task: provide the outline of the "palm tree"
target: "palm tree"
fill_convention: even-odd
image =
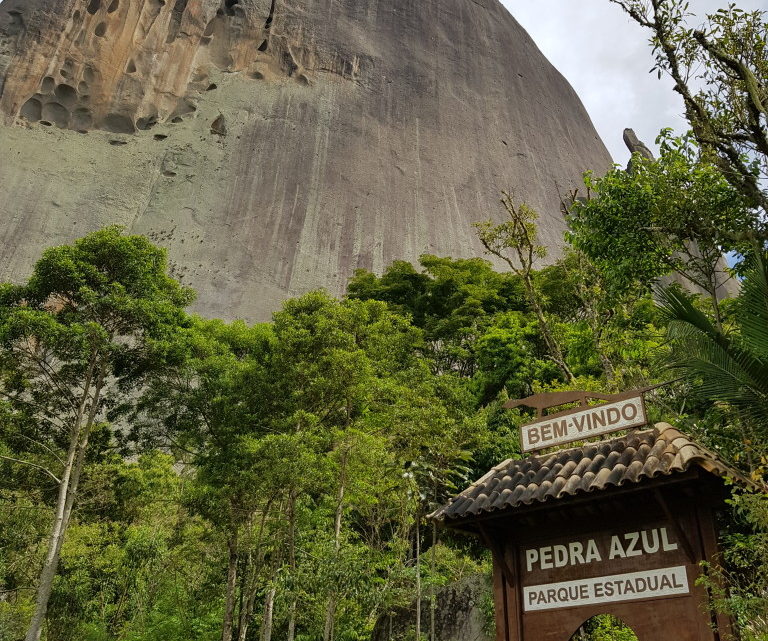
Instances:
[[[681,374],[704,399],[723,405],[732,412],[743,430],[742,440],[746,446],[756,438],[764,443],[768,438],[768,256],[763,252],[756,252],[750,260],[742,282],[742,288],[737,300],[734,327],[729,331],[718,329],[701,310],[695,306],[690,296],[678,288],[670,287],[658,291],[658,301],[669,322],[668,334],[671,344],[669,365]]]

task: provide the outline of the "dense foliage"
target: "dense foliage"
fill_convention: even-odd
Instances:
[[[553,360],[538,328],[543,313],[579,385],[603,386],[603,361],[646,381],[660,330],[655,307],[641,297],[603,323],[622,345],[601,344],[605,359],[598,357],[588,310],[566,290],[575,277],[573,259],[530,274],[540,311],[534,311],[519,275],[497,273],[486,261],[423,257],[421,270],[396,262],[381,277],[362,271],[351,281],[348,299],[339,301],[317,291],[287,302],[270,323],[255,326],[197,319],[179,311],[191,295],[165,276],[164,254],[144,241],[111,228],[45,254],[28,285],[2,289],[2,507],[0,511],[0,638],[9,641],[23,637],[38,600],[47,549],[55,546],[57,560],[42,631],[47,640],[132,639],[304,639],[367,638],[381,616],[422,601],[433,604],[436,587],[488,568],[481,549],[427,526],[424,517],[458,487],[518,450],[515,426],[523,417],[500,409],[503,399],[565,384],[564,373]],[[54,540],[50,527],[62,494],[71,512]],[[62,479],[72,448],[78,483],[62,493]],[[91,419],[78,428],[66,410],[80,402]],[[429,611],[415,617],[422,635],[431,632]],[[101,373],[98,399],[86,375],[94,368]]]
[[[455,490],[503,459],[520,454],[516,427],[528,416],[500,408],[506,399],[552,389],[625,390],[679,378],[651,396],[651,418],[669,420],[732,460],[758,483],[768,475],[768,258],[766,254],[766,28],[763,14],[728,8],[710,17],[705,30],[687,28],[687,3],[672,0],[613,0],[653,33],[657,69],[670,74],[685,101],[693,137],[675,140],[663,134],[660,160],[633,159],[631,170],[586,177],[587,191],[564,205],[570,221],[569,243],[560,259],[543,267],[544,249],[537,240],[537,212],[504,193],[505,222],[478,222],[478,239],[504,272],[485,260],[423,256],[418,267],[397,261],[380,276],[364,270],[354,276],[343,301],[316,291],[286,302],[269,323],[252,326],[197,318],[184,311],[194,294],[169,277],[165,253],[146,240],[111,227],[45,252],[25,285],[0,285],[0,641],[269,641],[367,641],[378,624],[408,610],[413,623],[403,638],[435,640],[434,607],[440,586],[489,571],[488,554],[473,542],[437,529],[424,518]],[[768,508],[764,494],[738,490],[723,524],[726,565],[711,569],[705,580],[714,607],[733,616],[742,640],[768,639]],[[634,641],[633,633],[608,615],[586,621],[573,638],[585,641]],[[738,252],[741,287],[735,300],[722,300],[725,251]],[[676,273],[687,289],[663,280]]]
[[[517,273],[497,273],[487,261],[423,257],[420,269],[396,262],[381,277],[361,270],[350,283],[348,299],[338,301],[318,291],[287,302],[270,323],[252,326],[193,318],[179,311],[191,295],[166,277],[163,253],[142,240],[111,228],[45,254],[27,287],[4,287],[0,458],[3,474],[0,519],[0,640],[15,641],[24,635],[39,598],[40,573],[53,540],[50,531],[74,430],[65,409],[89,390],[87,354],[103,348],[103,397],[84,401],[93,419],[78,433],[87,435],[66,529],[59,537],[58,561],[42,632],[47,640],[166,639],[367,639],[380,618],[418,603],[413,633],[431,634],[429,610],[439,586],[489,569],[483,551],[426,525],[425,516],[457,488],[502,459],[518,454],[516,425],[526,417],[499,409],[506,398],[552,388],[618,389],[660,381],[667,375],[656,359],[681,357],[665,345],[665,333],[678,327],[639,285],[621,299],[606,292],[600,270],[576,249],[550,267],[530,271],[528,287]],[[723,449],[746,441],[719,403],[704,403],[694,377],[685,387],[658,395],[655,415],[682,423]],[[726,309],[732,325],[739,309],[760,304],[765,288],[748,269],[743,299]],[[539,328],[544,316],[573,380],[555,363]],[[708,307],[677,290],[668,296],[701,321]],[[734,341],[746,351],[761,326],[747,323]],[[733,531],[743,550],[757,553],[751,533]],[[751,433],[750,462],[760,458],[762,438]],[[610,620],[598,620],[592,639],[613,629]],[[154,271],[143,282],[135,267],[149,264]],[[56,276],[44,288],[39,280],[45,270]],[[678,407],[690,396],[693,408],[682,414]]]

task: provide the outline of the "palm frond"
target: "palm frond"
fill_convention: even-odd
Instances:
[[[746,272],[738,302],[739,320],[741,331],[741,336],[745,346],[757,358],[768,361],[768,261],[765,256],[757,252],[752,258],[750,266]]]
[[[689,296],[675,285],[664,288],[658,288],[655,293],[658,306],[670,324],[678,325],[678,332],[683,325],[697,330],[719,344],[727,342],[727,338],[720,332],[704,313],[695,306]]]

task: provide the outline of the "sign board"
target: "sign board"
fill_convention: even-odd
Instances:
[[[532,586],[524,588],[524,612],[600,604],[607,604],[630,600],[649,599],[682,594],[688,594],[690,590],[685,566],[666,568],[542,585]]]
[[[691,589],[686,568],[690,563],[667,524],[657,523],[641,528],[618,530],[524,546],[519,550],[522,574],[523,612],[529,612],[640,600],[690,594]]]
[[[643,395],[638,395],[614,402],[590,407],[579,407],[573,410],[548,416],[521,427],[521,444],[523,452],[530,452],[550,447],[583,440],[621,430],[647,425],[647,416]]]

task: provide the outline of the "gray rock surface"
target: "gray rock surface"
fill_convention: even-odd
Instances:
[[[491,578],[478,575],[473,575],[437,591],[435,601],[435,641],[492,641],[495,637],[493,614]],[[411,608],[404,608],[383,617],[376,624],[371,641],[400,641],[414,638],[416,616],[415,605]],[[430,602],[425,598],[422,602],[422,634],[428,633],[430,626]]]
[[[43,247],[69,241],[103,225],[118,222],[168,248],[177,276],[198,290],[197,312],[227,318],[266,319],[284,298],[321,286],[338,295],[358,266],[382,271],[393,259],[415,260],[423,253],[464,257],[482,255],[470,223],[491,217],[501,219],[500,190],[512,190],[541,213],[541,238],[557,256],[564,228],[558,198],[579,183],[583,170],[605,171],[612,163],[577,95],[498,0],[196,0],[7,0],[0,5],[0,228],[0,280],[23,280]]]
[[[634,130],[630,128],[626,128],[623,133],[623,139],[627,148],[631,154],[639,153],[644,158],[651,161],[655,160],[653,153],[647,146],[646,144],[639,139]]]

